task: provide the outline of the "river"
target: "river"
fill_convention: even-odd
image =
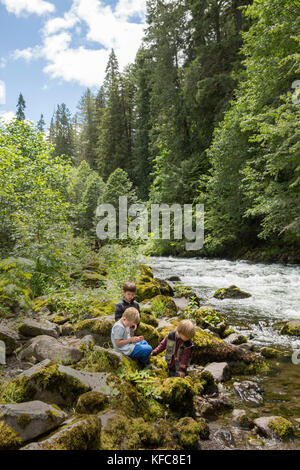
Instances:
[[[152,268],[155,276],[164,279],[176,275],[180,277],[182,284],[191,286],[197,295],[202,299],[201,306],[210,306],[225,315],[230,325],[237,331],[245,335],[258,351],[260,347],[269,346],[285,351],[285,356],[280,359],[271,360],[272,371],[254,379],[260,381],[265,391],[265,398],[264,405],[257,410],[251,410],[257,412],[259,416],[272,415],[280,415],[293,420],[300,429],[300,365],[292,362],[291,355],[299,350],[300,359],[300,338],[282,335],[272,327],[273,323],[280,320],[295,319],[300,319],[300,265],[292,265],[256,263],[241,260],[233,261],[220,259],[161,257],[151,257],[148,263]],[[220,288],[228,287],[233,284],[252,295],[248,298],[239,300],[228,299],[220,300],[213,297],[214,292]],[[238,403],[232,390],[232,382],[236,380],[241,381],[250,378],[241,376],[224,385],[224,392],[235,402],[235,406],[247,408],[244,404]],[[274,444],[274,448],[300,448],[300,439],[293,443],[287,444],[283,447]]]

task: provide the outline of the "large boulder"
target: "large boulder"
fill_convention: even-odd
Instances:
[[[247,343],[247,339],[244,335],[237,333],[233,333],[226,337],[224,341],[228,343],[236,345],[240,345],[246,343]]]
[[[0,435],[0,450],[8,450],[19,446],[24,442],[31,440],[49,431],[58,427],[67,417],[66,413],[48,404],[46,404],[40,401],[32,401],[30,402],[15,404],[0,404],[0,429],[2,426],[2,431],[6,430],[5,435]],[[15,434],[15,440],[9,441],[8,436]]]
[[[151,281],[153,282],[139,283],[136,286],[136,298],[138,302],[141,302],[147,299],[150,299],[156,296],[161,294],[160,285],[154,280]]]
[[[14,351],[16,349],[18,340],[19,340],[19,336],[16,331],[13,330],[0,325],[0,341],[4,341],[6,348],[6,353],[7,355],[11,355]]]
[[[76,326],[75,331],[76,336],[81,338],[87,335],[92,335],[93,337],[100,346],[102,346],[106,343],[110,344],[111,340],[111,330],[114,324],[114,321],[108,321],[106,318],[100,317],[96,318],[80,321]]]
[[[227,363],[223,362],[217,363],[218,362],[214,362],[207,365],[206,364],[205,370],[207,370],[211,373],[214,378],[215,382],[224,382],[228,380],[230,380],[231,376],[230,369]]]
[[[111,394],[111,388],[109,384],[108,385],[110,374],[98,372],[92,372],[76,370],[68,366],[53,363],[51,360],[46,360],[21,373],[14,382],[16,390],[23,394],[23,402],[32,399],[37,399],[61,405],[67,405],[72,406],[81,394],[91,391],[100,392],[108,396]]]
[[[214,297],[222,300],[225,299],[241,299],[246,298],[251,296],[251,294],[244,291],[243,291],[236,286],[232,285],[227,288],[218,289],[214,294]]]
[[[32,337],[43,335],[48,335],[57,338],[60,334],[60,329],[58,325],[51,322],[47,320],[39,321],[34,320],[30,319],[25,319],[24,321],[18,328],[19,333],[23,335],[23,336]]]
[[[21,450],[100,450],[101,446],[101,419],[97,416],[93,415],[80,419],[71,419],[65,422],[63,426],[55,433],[49,437],[38,442],[32,443],[22,448]]]
[[[174,296],[174,292],[173,289],[167,281],[162,279],[156,278],[153,279],[159,284],[161,295],[168,296]]]
[[[175,428],[179,435],[179,442],[183,448],[189,450],[193,449],[197,450],[201,449],[199,442],[200,439],[209,439],[209,429],[204,418],[200,418],[196,421],[190,417],[183,417],[176,423]]]
[[[143,336],[146,341],[151,345],[153,349],[157,347],[160,341],[159,340],[159,334],[156,329],[152,326],[148,324],[141,322],[138,327],[135,333],[136,336]]]
[[[280,334],[284,334],[292,336],[300,336],[300,320],[290,320],[285,323],[280,330]]]
[[[197,327],[195,336],[193,339],[194,348],[193,346],[192,359],[194,364],[203,365],[212,362],[232,362],[241,361],[247,364],[254,364],[258,367],[262,361],[261,355],[259,356],[238,346],[229,344],[223,340]]]
[[[70,364],[78,362],[83,356],[83,352],[81,350],[74,347],[69,347],[62,344],[55,338],[50,336],[43,335],[34,338],[23,348],[19,354],[19,358],[22,360],[26,358],[35,357],[39,362],[48,359],[65,364]]]

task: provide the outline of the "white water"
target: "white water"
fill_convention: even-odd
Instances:
[[[205,300],[204,305],[208,305],[225,314],[231,326],[247,336],[252,335],[251,342],[262,345],[275,345],[300,349],[300,339],[280,334],[270,326],[277,320],[300,319],[300,266],[276,264],[252,263],[245,261],[231,261],[220,259],[161,257],[152,257],[149,264],[153,269],[155,277],[166,278],[176,274],[181,278],[182,284],[191,286],[197,295]],[[249,298],[237,300],[229,299],[219,300],[213,297],[215,290],[226,287],[234,285],[251,294]]]

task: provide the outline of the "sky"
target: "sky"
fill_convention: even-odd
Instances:
[[[6,121],[15,115],[19,92],[23,94],[26,104],[25,114],[27,119],[37,122],[42,113],[48,127],[56,106],[64,102],[74,115],[80,98],[88,86],[95,92],[103,82],[107,60],[113,47],[119,61],[121,71],[128,64],[133,62],[142,39],[145,22],[146,0],[0,0],[0,117]]]

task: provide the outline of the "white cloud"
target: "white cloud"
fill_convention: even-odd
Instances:
[[[43,0],[0,0],[6,7],[8,12],[13,13],[18,16],[24,13],[33,13],[41,15],[48,13],[52,13],[55,11],[55,7],[53,4]]]
[[[2,57],[0,60],[0,68],[3,69],[6,67],[7,60],[6,59]]]
[[[6,101],[6,89],[5,82],[1,80],[0,81],[0,105],[5,105]]]
[[[3,111],[5,112],[0,112],[0,120],[5,121],[3,122],[8,122],[14,118],[16,117],[14,112],[10,111],[7,112]]]
[[[98,86],[103,82],[106,66],[111,49],[114,48],[121,68],[134,60],[137,50],[140,45],[143,35],[145,8],[145,0],[119,0],[114,10],[110,5],[104,5],[101,0],[73,0],[70,10],[65,13],[63,17],[52,17],[46,21],[43,31],[43,45],[14,51],[13,58],[17,59],[22,58],[28,61],[34,59],[42,57],[48,62],[43,71],[53,78],[60,78],[66,81],[76,81],[85,86]],[[83,45],[77,48],[72,48],[72,39],[82,41]],[[99,44],[99,49],[89,49],[87,40]],[[86,38],[80,37],[82,25],[87,28]],[[138,18],[138,23],[133,22],[133,18]]]

